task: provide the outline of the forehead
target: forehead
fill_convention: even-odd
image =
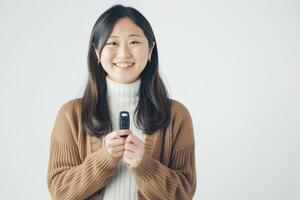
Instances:
[[[145,37],[145,36],[141,28],[134,23],[131,19],[127,18],[121,18],[116,22],[112,31],[109,37],[110,38],[128,37]]]

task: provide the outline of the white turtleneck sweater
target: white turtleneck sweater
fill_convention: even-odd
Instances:
[[[107,75],[106,79],[107,87],[107,100],[109,108],[113,131],[118,130],[119,128],[119,115],[120,111],[128,111],[130,115],[130,128],[133,134],[143,141],[145,141],[145,135],[142,131],[135,126],[133,116],[137,105],[139,100],[139,91],[141,80],[139,79],[133,83],[127,84],[118,83],[111,80]],[[111,178],[105,187],[105,191],[103,200],[133,200],[137,199],[137,190],[135,180],[123,159],[120,159],[115,175],[111,177]],[[104,143],[104,136],[102,139]]]

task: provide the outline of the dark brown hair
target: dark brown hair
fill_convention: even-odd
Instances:
[[[147,20],[139,11],[131,7],[125,7],[121,5],[115,5],[104,12],[96,21],[93,27],[90,38],[87,63],[88,65],[88,80],[81,103],[81,112],[83,128],[89,134],[99,137],[112,131],[112,126],[106,97],[107,93],[106,76],[107,75],[102,66],[98,61],[94,46],[98,47],[98,51],[101,52],[116,22],[121,18],[128,17],[138,26],[142,29],[148,41],[150,47],[155,41],[155,45],[152,52],[151,62],[147,62],[146,67],[140,75],[141,81],[139,92],[139,101],[134,113],[136,116],[137,122],[136,126],[143,130],[147,134],[151,134],[156,130],[166,128],[170,120],[170,107],[171,105],[166,88],[160,77],[158,67],[158,55],[157,46],[154,34],[149,22]]]

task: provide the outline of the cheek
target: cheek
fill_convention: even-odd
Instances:
[[[113,52],[108,50],[104,48],[101,53],[101,58],[100,56],[101,62],[102,63],[106,63],[110,61],[111,61],[111,60],[113,57]]]
[[[145,48],[141,49],[135,49],[134,54],[136,59],[138,59],[138,61],[142,63],[147,62],[148,54],[148,53],[147,49],[143,49]]]

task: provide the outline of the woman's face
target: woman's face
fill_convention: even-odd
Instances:
[[[131,83],[137,80],[144,69],[148,61],[151,57],[152,50],[155,44],[154,42],[150,49],[148,41],[141,28],[138,27],[131,19],[127,18],[120,18],[116,23],[100,55],[100,61],[104,69],[107,73],[110,79],[117,82],[122,83]],[[96,52],[99,60],[99,55],[97,51]]]

